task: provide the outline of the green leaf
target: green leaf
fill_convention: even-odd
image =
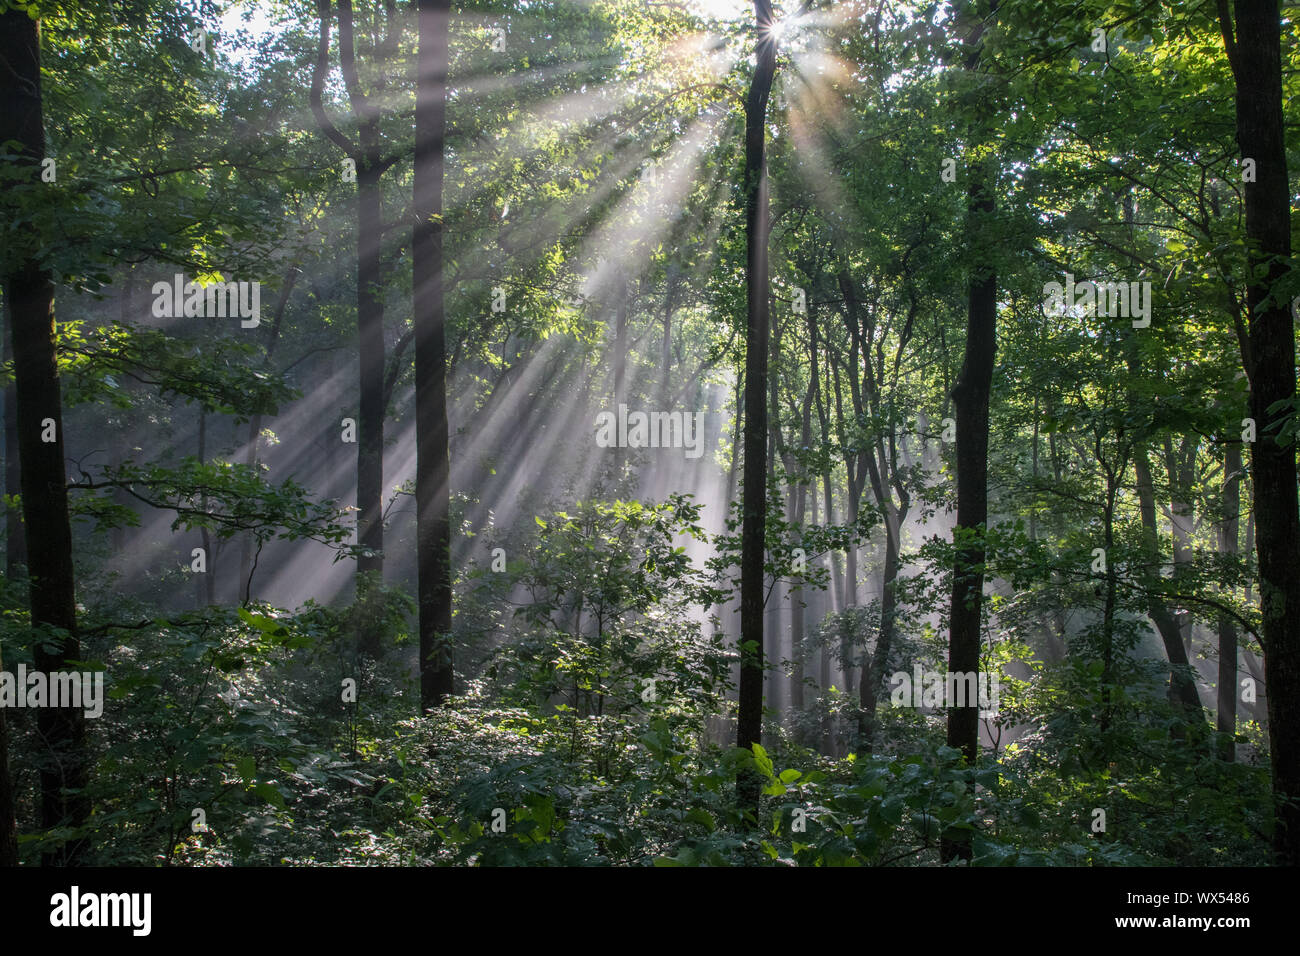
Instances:
[[[275,786],[265,782],[259,782],[253,787],[253,791],[267,802],[281,809],[285,808],[285,801],[283,796]]]

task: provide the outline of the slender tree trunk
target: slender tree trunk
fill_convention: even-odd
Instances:
[[[791,641],[792,673],[790,691],[790,707],[797,720],[802,713],[805,705],[804,683],[806,655],[804,649],[806,610],[802,584],[797,584],[790,589]],[[809,488],[807,480],[809,476],[804,472],[792,488],[792,520],[801,541],[805,522]],[[814,386],[811,380],[803,402],[801,426],[800,446],[806,449],[810,447],[811,437],[811,409]]]
[[[1221,735],[1219,751],[1221,759],[1230,762],[1235,760],[1236,713],[1238,658],[1238,639],[1234,618],[1222,613],[1218,620],[1218,652],[1217,729]],[[1218,531],[1220,553],[1235,560],[1238,551],[1240,504],[1240,484],[1242,472],[1241,445],[1229,442],[1225,451],[1223,488],[1221,506],[1221,521]]]
[[[1243,548],[1248,561],[1250,556],[1256,552],[1255,520],[1253,507],[1247,514],[1246,527]],[[1254,599],[1253,588],[1254,574],[1247,574],[1245,581],[1244,598],[1247,603],[1253,603]],[[1254,501],[1253,482],[1249,482],[1248,497]]]
[[[357,563],[358,575],[383,576],[383,443],[385,410],[383,402],[384,352],[383,300],[381,290],[382,193],[378,174],[372,167],[358,168],[357,221],[358,267],[358,307],[360,390],[357,469],[358,541],[364,550]],[[363,640],[364,649],[371,654],[379,653],[377,630],[369,629]]]
[[[1170,509],[1173,543],[1174,581],[1184,581],[1191,569],[1193,554],[1192,538],[1195,517],[1191,500],[1195,463],[1200,442],[1185,436],[1176,449],[1171,436],[1166,435],[1165,439],[1166,469],[1171,488]],[[1191,653],[1193,622],[1190,613],[1183,612],[1178,622],[1181,635],[1188,657]]]
[[[110,461],[119,467],[132,457],[130,420],[127,411],[122,410],[117,424],[112,429]],[[119,318],[123,325],[131,324],[133,316],[133,295],[135,284],[134,267],[127,266],[124,271],[118,306]],[[119,522],[112,527],[109,538],[111,551],[122,567],[126,567],[126,557],[129,553],[127,525]],[[112,500],[115,505],[134,511],[137,501],[125,488],[115,487],[112,492]]]
[[[790,708],[795,715],[801,714],[805,706],[804,682],[805,678],[806,654],[804,647],[806,619],[806,603],[802,586],[796,586],[790,591],[791,605],[790,613],[791,621],[791,649],[792,671],[790,689]],[[798,489],[796,507],[801,513],[804,507],[804,500],[808,492],[807,486],[801,484]]]
[[[620,272],[615,281],[615,332],[613,349],[614,353],[614,411],[617,416],[620,412],[619,406],[627,402],[628,314],[628,293],[626,277]],[[620,443],[615,450],[615,458],[617,465],[617,475],[620,482],[626,473],[627,449]]]
[[[769,334],[767,233],[768,227],[766,166],[764,157],[767,106],[776,65],[773,6],[770,0],[755,0],[757,42],[756,65],[746,103],[744,187],[747,254],[747,319],[744,412],[744,473],[741,572],[741,666],[739,688],[737,746],[747,750],[760,741],[762,712],[766,497],[767,389]],[[759,776],[747,772],[738,779],[738,801],[741,807],[757,813],[760,796]]]
[[[672,321],[675,305],[676,293],[680,275],[671,260],[667,265],[665,280],[666,284],[661,359],[661,402],[663,411],[670,411],[667,406],[670,395],[672,352]]]
[[[215,556],[212,550],[209,530],[205,527],[200,527],[200,536],[204,570],[196,580],[196,606],[200,609],[215,604]],[[200,464],[206,464],[207,424],[208,412],[201,406],[198,415],[198,442],[197,457]],[[205,493],[200,495],[200,510],[204,512],[208,511],[208,497]]]
[[[418,589],[421,666],[421,704],[424,709],[440,706],[453,691],[453,664],[450,637],[452,618],[451,544],[445,326],[442,216],[450,0],[418,0],[419,38],[414,199],[415,224],[413,235],[412,258],[416,338]]]
[[[1103,513],[1103,553],[1105,557],[1105,584],[1102,623],[1102,669],[1100,680],[1102,687],[1102,711],[1099,722],[1100,731],[1104,735],[1110,726],[1113,716],[1114,654],[1114,637],[1118,579],[1114,559],[1114,518],[1119,479],[1113,472],[1108,470],[1106,474],[1107,485]]]
[[[1255,180],[1243,182],[1248,256],[1249,351],[1245,363],[1250,383],[1250,408],[1259,436],[1252,449],[1251,463],[1257,521],[1257,540],[1275,814],[1274,851],[1280,865],[1300,865],[1300,516],[1297,512],[1296,445],[1277,441],[1278,432],[1285,429],[1296,387],[1294,326],[1289,300],[1283,293],[1291,251],[1290,202],[1282,105],[1280,16],[1278,0],[1238,0],[1234,3],[1236,36],[1226,0],[1218,0],[1222,30],[1236,85],[1237,138],[1242,158],[1254,160]]]
[[[886,532],[885,553],[881,579],[881,620],[876,646],[869,658],[864,655],[863,670],[859,685],[859,700],[858,753],[864,756],[872,754],[875,723],[875,714],[879,692],[885,686],[885,672],[897,627],[897,581],[901,567],[899,550],[902,524],[906,514],[890,506],[886,511]]]
[[[28,536],[28,563],[34,663],[40,672],[76,671],[82,653],[76,631],[75,592],[60,393],[53,321],[54,286],[51,275],[33,258],[41,239],[30,226],[24,226],[17,241],[32,258],[20,262],[6,278],[6,298],[11,308],[20,471],[24,519]],[[59,851],[47,855],[46,863],[77,863],[86,848],[86,837],[79,832],[89,817],[84,715],[81,708],[44,707],[37,714],[37,729],[48,750],[41,757],[41,821],[43,828],[69,827],[75,832]],[[44,144],[38,23],[23,10],[10,10],[0,16],[0,141],[19,143],[19,168],[25,168],[32,184],[37,184]]]
[[[288,270],[273,313],[266,346],[265,361],[269,368],[277,346],[281,338],[282,320],[294,288],[302,271],[296,262]],[[251,599],[251,582],[253,551],[255,547],[255,535],[243,535],[241,546],[239,578],[237,582],[236,599],[246,605]],[[257,467],[263,416],[259,413],[252,415],[248,427],[245,464],[251,469]]]

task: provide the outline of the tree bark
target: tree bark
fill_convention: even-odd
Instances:
[[[54,283],[50,274],[35,257],[41,239],[31,226],[23,226],[20,240],[27,255],[6,278],[6,298],[11,307],[20,472],[24,519],[28,535],[28,563],[34,662],[39,671],[78,670],[81,653],[76,631],[75,592],[61,408],[53,318]],[[75,864],[86,851],[86,837],[79,832],[89,817],[84,715],[81,708],[44,707],[37,714],[37,729],[48,749],[41,759],[41,823],[44,828],[69,827],[74,832],[59,850],[46,855],[47,864]],[[19,161],[36,183],[44,151],[39,26],[23,9],[0,13],[0,143],[15,141],[19,144]],[[52,422],[53,441],[43,441],[43,433]]]
[[[956,545],[950,611],[949,672],[977,673],[979,669],[982,596],[986,552],[984,537],[987,514],[987,462],[991,381],[996,347],[996,274],[981,255],[971,254],[965,353],[963,364],[952,389],[955,422],[957,510],[954,539]],[[980,250],[978,237],[989,228],[994,209],[995,170],[989,161],[981,160],[972,165],[967,193],[967,238],[972,254]],[[978,701],[948,709],[947,744],[962,752],[967,762],[974,765],[978,754]],[[942,859],[971,858],[971,844],[968,834],[941,840]],[[983,22],[975,27],[967,43],[969,51],[966,68],[973,71],[979,63]]]
[[[1237,139],[1242,158],[1254,160],[1257,175],[1243,183],[1249,283],[1247,289],[1249,355],[1244,357],[1250,385],[1250,410],[1259,434],[1251,455],[1259,576],[1275,813],[1274,852],[1279,865],[1300,865],[1300,516],[1297,512],[1296,445],[1277,441],[1278,430],[1286,428],[1295,394],[1295,344],[1292,312],[1282,289],[1290,268],[1290,201],[1283,121],[1279,5],[1277,0],[1237,0],[1235,4],[1235,28],[1226,0],[1218,0],[1221,27],[1236,86]]]
[[[757,39],[756,66],[746,101],[744,188],[747,256],[747,318],[744,408],[744,471],[741,572],[741,620],[737,747],[748,750],[761,740],[763,675],[764,580],[766,517],[767,385],[769,334],[767,230],[768,220],[765,150],[766,110],[776,66],[773,6],[770,0],[754,0]],[[738,780],[738,800],[740,807],[757,812],[760,795],[759,777],[754,773],[745,773]]]
[[[340,65],[352,110],[358,122],[357,142],[351,142],[335,127],[323,108],[324,77],[328,73],[331,12],[329,0],[317,0],[320,32],[310,94],[310,105],[321,132],[354,162],[356,174],[357,316],[359,344],[359,406],[357,426],[357,542],[362,550],[357,561],[357,599],[365,605],[372,586],[383,582],[383,457],[385,405],[385,360],[382,244],[383,234],[381,177],[394,160],[383,158],[380,133],[380,107],[361,90],[355,55],[355,32],[351,0],[338,1]],[[363,622],[357,637],[360,651],[376,657],[381,651],[378,628]],[[388,48],[394,46],[400,23],[394,8],[388,7]]]
[[[445,161],[446,89],[449,65],[448,42],[450,0],[418,0],[419,39],[413,210],[415,217],[412,250],[414,303],[417,423],[417,473],[416,477],[420,643],[421,705],[425,710],[442,705],[453,692],[451,542],[450,508],[443,251],[443,185]]]

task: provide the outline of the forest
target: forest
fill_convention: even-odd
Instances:
[[[1300,310],[1292,205],[1300,201],[1300,27],[1287,0],[0,0],[0,225],[4,518],[0,589],[0,865],[28,867],[1259,867],[1300,865],[1300,553],[1295,326]]]

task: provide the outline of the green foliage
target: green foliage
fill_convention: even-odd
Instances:
[[[56,333],[85,664],[110,682],[105,716],[88,726],[95,839],[90,863],[231,864],[931,866],[944,836],[970,836],[976,865],[1253,865],[1263,863],[1271,825],[1268,736],[1241,699],[1235,734],[1211,731],[1212,707],[1190,714],[1170,701],[1169,637],[1153,623],[1170,619],[1189,657],[1197,693],[1212,705],[1218,654],[1240,653],[1254,674],[1260,648],[1260,587],[1250,547],[1239,539],[1252,514],[1242,346],[1251,319],[1231,76],[1212,5],[1005,1],[972,69],[965,22],[973,8],[907,3],[785,6],[768,121],[772,281],[764,591],[771,633],[764,746],[728,748],[739,554],[739,447],[747,265],[740,204],[743,92],[755,39],[748,19],[706,24],[700,9],[675,3],[502,0],[457,6],[451,27],[442,281],[451,409],[456,694],[446,707],[417,717],[412,486],[385,512],[387,572],[340,584],[293,611],[245,598],[260,563],[281,585],[315,587],[282,544],[361,557],[345,508],[353,451],[338,442],[338,420],[355,414],[355,186],[304,104],[316,55],[315,5],[272,3],[274,30],[244,39],[226,34],[217,4],[27,4],[41,19],[46,152],[58,175],[49,181],[0,143],[0,274],[32,260],[56,281]],[[356,1],[358,79],[381,110],[373,129],[393,163],[382,182],[388,481],[405,477],[415,319],[408,242],[415,39],[409,6]],[[974,767],[944,745],[946,712],[891,705],[889,675],[918,666],[942,671],[957,555],[986,548],[981,668],[1002,682],[997,715],[980,720],[986,746]],[[990,399],[988,521],[953,530],[955,458],[950,426],[972,280],[997,275],[997,360]],[[666,463],[665,448],[617,452],[592,447],[589,415],[614,399],[709,418],[707,457]],[[154,279],[227,277],[264,283],[264,324],[255,332],[183,316],[158,325],[148,300]],[[1152,283],[1152,323],[1044,306],[1044,282],[1083,279]],[[39,829],[40,740],[30,713],[11,712],[25,863],[78,834]],[[7,668],[59,634],[30,624],[23,570],[0,577],[0,643]],[[324,84],[325,108],[353,139],[365,128],[336,72]],[[1294,440],[1297,401],[1276,403],[1256,442]],[[1283,20],[1283,81],[1288,102],[1300,93],[1300,41]],[[971,172],[996,166],[994,212],[969,210]],[[218,567],[227,591],[200,613],[177,613],[192,586],[212,583]],[[199,579],[172,558],[202,540],[213,577]],[[860,715],[862,667],[880,664],[876,713]],[[737,810],[736,777],[762,780],[757,817]],[[1270,290],[1280,304],[1300,291],[1294,268]]]

